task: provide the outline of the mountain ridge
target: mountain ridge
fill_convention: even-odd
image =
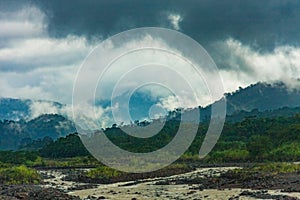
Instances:
[[[296,107],[300,107],[300,90],[291,89],[285,84],[281,82],[273,83],[273,84],[262,82],[257,82],[259,83],[249,85],[248,87],[240,88],[234,92],[223,94],[226,98],[227,110],[227,116],[241,111],[251,112],[254,108],[260,111],[272,110],[287,107],[293,108]],[[41,100],[19,99],[5,98],[0,98],[0,120],[12,120],[16,121],[19,119],[33,119],[31,107],[32,103],[50,103],[55,108],[59,109],[66,105],[56,102]],[[142,104],[149,108],[156,102],[151,100],[147,95],[142,93],[143,94],[135,94],[133,101],[135,104],[131,104],[132,108],[134,112],[130,113],[134,115],[133,120],[137,120],[136,117],[145,118],[148,110],[142,109]],[[203,120],[210,117],[211,108],[217,101],[205,107],[198,106],[200,107],[202,114],[201,120]],[[99,106],[107,107],[107,101],[103,104],[96,104]],[[59,114],[57,113],[40,113],[43,114]],[[138,113],[139,110],[142,113]],[[136,105],[137,108],[133,107]],[[142,102],[137,102],[137,100]]]
[[[237,122],[249,117],[263,117],[286,116],[292,116],[300,113],[300,92],[297,90],[291,90],[285,85],[281,83],[274,84],[258,83],[249,86],[245,88],[240,88],[237,92],[225,94],[227,101],[227,116],[226,121],[232,123]],[[75,124],[70,119],[58,114],[44,114],[30,120],[20,119],[20,115],[13,116],[14,113],[23,113],[25,115],[28,110],[31,100],[25,100],[11,99],[7,98],[6,100],[0,99],[0,116],[5,116],[5,112],[7,112],[7,116],[12,118],[8,119],[0,119],[0,149],[13,150],[18,149],[19,145],[31,140],[42,139],[46,137],[50,137],[54,140],[72,133],[76,132]],[[210,120],[210,115],[211,105],[204,108],[198,107],[193,109],[200,109],[200,121],[205,122]],[[170,119],[180,120],[181,109],[169,112]],[[53,105],[58,106],[63,106],[63,104],[53,102]],[[13,102],[10,110],[9,102]],[[36,101],[39,102],[50,102],[48,101]],[[183,112],[187,112],[190,110],[183,110]],[[13,120],[13,118],[19,118],[17,120]],[[140,123],[135,124],[139,125]]]

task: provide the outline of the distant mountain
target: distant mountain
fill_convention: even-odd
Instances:
[[[281,82],[272,84],[265,83],[259,82],[260,83],[253,84],[245,88],[241,88],[233,93],[229,93],[225,94],[226,98],[227,110],[227,115],[238,115],[241,113],[251,113],[251,111],[256,110],[259,112],[264,111],[268,111],[277,110],[283,108],[295,108],[300,107],[300,90],[291,89]],[[210,119],[211,105],[200,109],[201,121],[204,121]],[[273,113],[279,114],[282,112],[277,111]],[[295,110],[292,109],[294,113]],[[237,119],[238,117],[234,117]]]
[[[134,92],[132,95],[130,92],[126,92],[114,98],[113,101],[109,100],[105,100],[97,101],[95,105],[98,106],[106,108],[111,106],[111,104],[118,104],[119,109],[118,112],[118,117],[124,119],[123,123],[129,123],[130,121],[141,120],[149,118],[149,111],[153,105],[154,105],[160,102],[161,97],[155,96],[157,97],[150,96],[152,95],[148,92],[142,92],[138,91],[140,92]],[[126,107],[128,106],[129,108],[129,112],[131,119],[127,119],[127,117],[128,113]],[[112,113],[111,115],[110,113],[109,118],[113,117]],[[127,101],[129,98],[129,102]]]
[[[246,118],[267,118],[286,117],[292,117],[297,115],[300,114],[300,107],[292,108],[286,107],[282,107],[284,108],[281,108],[273,110],[259,111],[258,109],[254,109],[251,111],[244,111],[236,112],[231,115],[227,115],[226,120],[228,122],[239,122],[245,119]]]
[[[237,91],[233,93],[226,94],[227,104],[227,114],[230,114],[241,111],[250,111],[254,109],[258,109],[259,111],[272,110],[281,108],[286,107],[300,107],[300,90],[290,89],[285,84],[280,82],[272,84],[263,83],[259,83],[251,85],[245,88],[241,88]]]
[[[27,122],[23,120],[15,121],[10,120],[6,120],[0,121],[0,149],[5,150],[16,150],[20,146],[24,146],[32,141],[38,139],[42,139],[46,137],[49,137],[55,140],[58,138],[63,137],[67,135],[76,131],[74,124],[70,121],[60,115],[54,114],[46,114],[34,119]]]
[[[56,114],[45,114],[28,121],[28,117],[32,115],[31,106],[34,103],[50,103],[53,107],[61,108],[63,105],[59,103],[46,101],[37,101],[14,99],[2,98],[0,101],[0,149],[16,149],[21,146],[25,146],[33,140],[42,139],[48,136],[54,140],[60,137],[76,132],[75,125],[71,121],[60,115]],[[270,84],[264,83],[256,83],[245,88],[241,88],[237,91],[226,95],[227,105],[227,122],[234,122],[241,121],[248,117],[265,117],[288,116],[292,116],[300,113],[300,92],[297,90],[291,90],[283,83]],[[136,93],[130,101],[131,106],[135,108],[131,113],[136,117],[142,117],[148,115],[148,109],[157,99],[150,98],[145,94]],[[200,109],[201,121],[206,121],[210,119],[211,105],[204,108],[199,107],[193,109]],[[170,113],[168,119],[173,118],[180,120],[180,113],[183,112],[179,109]],[[135,103],[140,106],[135,107]]]
[[[234,92],[225,94],[227,103],[227,114],[230,115],[243,111],[249,112],[256,108],[259,111],[274,110],[286,107],[294,108],[296,107],[300,107],[300,90],[292,90],[282,83],[269,84],[258,82],[260,83],[253,84],[245,88],[241,88]],[[56,108],[61,108],[65,105],[56,102],[46,101],[37,101],[16,99],[4,98],[0,98],[0,120],[10,120],[29,119],[32,114],[31,105],[34,103],[47,103]],[[130,114],[133,120],[140,120],[149,117],[149,110],[153,104],[159,103],[159,97],[153,98],[150,94],[139,92],[132,94],[129,103],[130,109]],[[211,105],[201,109],[201,120],[209,118],[211,110]],[[111,101],[108,100],[96,102],[96,105],[104,107],[110,106]],[[127,94],[121,95],[123,96],[116,97],[116,101],[121,102],[120,106],[128,102],[122,102],[121,98],[126,96]],[[122,115],[126,116],[123,112]],[[46,112],[41,114],[47,114]]]
[[[17,121],[21,119],[30,119],[32,115],[32,112],[31,107],[33,103],[37,103],[41,104],[42,103],[46,103],[52,106],[58,108],[60,108],[64,105],[57,102],[42,100],[36,100],[22,99],[4,98],[0,98],[0,120],[12,120]],[[41,113],[44,114],[48,114],[46,113]]]
[[[30,115],[30,104],[33,102],[30,100],[13,99],[9,98],[0,98],[0,119],[15,120],[28,118]]]

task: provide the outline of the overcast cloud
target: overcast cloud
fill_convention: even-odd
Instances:
[[[70,1],[52,0],[32,1],[0,0],[0,97],[43,99],[58,101],[67,104],[71,103],[73,82],[79,67],[90,51],[102,40],[112,35],[128,29],[147,26],[155,26],[169,28],[183,32],[203,45],[219,67],[226,92],[231,92],[237,89],[259,81],[283,81],[293,87],[299,87],[293,80],[300,77],[300,25],[300,2],[289,0],[258,1],[246,0],[241,1],[197,0],[168,0],[164,1],[140,0],[127,1],[121,0],[100,0]],[[207,104],[209,98],[204,97],[203,104]],[[173,107],[171,104],[164,107]],[[164,101],[165,104],[172,101]]]

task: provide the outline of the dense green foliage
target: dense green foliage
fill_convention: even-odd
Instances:
[[[129,181],[136,181],[140,179],[169,176],[172,175],[179,174],[191,171],[193,168],[185,164],[182,164],[174,163],[162,169],[158,170],[154,172],[142,173],[127,173],[116,170],[106,166],[100,166],[96,168],[86,171],[81,174],[80,173],[79,179],[85,182],[104,183],[124,182]]]
[[[254,162],[277,161],[300,161],[300,115],[296,115],[292,117],[263,118],[255,117],[250,117],[240,122],[232,123],[225,123],[224,129],[218,142],[211,153],[200,162],[212,163],[235,162]],[[9,151],[4,151],[0,152],[0,161],[4,163],[23,164],[28,166],[55,165],[57,163],[45,163],[45,159],[40,158],[57,158],[80,157],[84,156],[86,160],[59,163],[59,165],[64,165],[80,163],[84,163],[95,164],[95,162],[90,160],[90,155],[82,143],[77,134],[72,134],[66,137],[60,138],[55,141],[51,141],[37,152],[31,151],[19,151],[15,152]],[[115,126],[106,130],[105,133],[113,143],[128,151],[137,152],[149,152],[161,148],[170,142],[176,134],[180,122],[176,120],[168,120],[161,131],[154,136],[146,139],[136,138],[125,133],[119,128]],[[192,144],[186,152],[181,158],[182,160],[197,159],[198,152],[206,133],[208,127],[208,123],[200,123],[197,134]],[[184,124],[189,127],[188,123]]]
[[[94,158],[90,156],[79,156],[81,157],[77,157],[59,158],[43,158],[44,166],[47,167],[87,167],[94,166],[92,167],[102,166],[104,165]]]
[[[300,114],[292,117],[263,118],[255,117],[250,117],[240,122],[234,123],[226,123],[223,130],[221,137],[211,153],[203,161],[216,163],[227,162],[250,162],[277,161],[296,161],[300,160]],[[158,135],[143,141],[139,141],[123,133],[117,128],[113,128],[113,131],[109,129],[106,133],[110,139],[124,149],[138,152],[141,150],[153,150],[157,149],[171,141],[177,129],[179,122],[175,121],[169,121]],[[198,153],[200,147],[206,132],[208,124],[204,123],[200,123],[198,133],[193,143],[186,153],[183,158],[195,157]]]
[[[292,117],[260,118],[258,117],[250,117],[240,122],[232,123],[226,123],[221,136],[218,142],[208,156],[201,160],[198,159],[198,152],[206,133],[208,127],[208,123],[200,123],[197,134],[191,146],[181,158],[178,162],[196,162],[208,163],[243,162],[266,162],[267,164],[255,166],[242,171],[236,170],[232,172],[239,176],[243,176],[247,177],[254,173],[260,172],[275,173],[298,172],[300,169],[299,165],[283,163],[267,163],[269,162],[300,161],[300,115],[296,115]],[[77,134],[72,134],[54,141],[48,139],[45,145],[37,151],[0,151],[0,183],[11,184],[34,184],[40,182],[40,177],[35,170],[26,167],[31,167],[42,166],[46,167],[91,166],[97,166],[82,176],[87,180],[99,180],[106,182],[125,180],[135,180],[136,176],[130,176],[123,173],[104,166],[95,159],[91,157]],[[110,139],[110,140],[124,149],[135,152],[149,152],[161,148],[170,142],[176,134],[180,121],[174,120],[169,120],[158,134],[152,137],[145,139],[135,138],[126,134],[119,128],[115,126],[106,130],[105,133]],[[181,166],[172,165],[175,169],[169,168],[161,174],[169,174],[166,172],[183,172],[188,170]],[[39,141],[43,143],[43,140],[36,140],[31,144],[39,146]],[[186,123],[187,129],[192,124]]]
[[[300,114],[292,117],[262,118],[250,117],[240,122],[234,123],[226,123],[221,136],[218,142],[211,153],[202,162],[218,163],[227,162],[238,162],[288,161],[296,161],[300,160]],[[120,129],[116,127],[109,128],[105,132],[112,142],[124,149],[134,152],[148,152],[153,151],[162,147],[169,143],[173,138],[176,133],[180,122],[175,120],[171,120],[166,123],[164,127],[159,133],[152,137],[145,139],[132,137],[125,133]],[[43,148],[40,152],[43,157],[57,158],[62,157],[85,156],[89,155],[87,151],[81,142],[80,138],[76,135],[71,135],[65,138],[61,138]],[[200,123],[197,135],[191,146],[182,157],[182,159],[196,158],[208,126],[208,123]]]
[[[154,151],[165,146],[166,145],[172,140],[176,133],[178,129],[179,125],[178,121],[168,121],[159,133],[151,137],[147,138],[143,138],[133,137],[122,131],[121,129],[117,128],[110,128],[105,131],[105,133],[110,140],[115,144],[124,149],[133,152],[139,152],[144,153]]]
[[[27,168],[26,166],[22,165],[20,166],[8,167],[4,168],[0,168],[0,183],[3,184],[37,184],[41,182],[41,178],[39,174],[33,169]]]
[[[86,176],[90,178],[96,179],[94,178],[101,179],[111,179],[111,178],[119,176],[122,172],[118,171],[106,166],[102,166],[98,167],[87,172]]]
[[[292,117],[264,118],[248,118],[240,122],[232,124],[226,123],[220,139],[214,149],[205,160],[209,162],[235,162],[256,161],[260,162],[267,161],[296,161],[300,160],[299,141],[300,143],[300,116],[298,115]]]
[[[251,168],[255,171],[265,172],[278,174],[281,173],[287,173],[296,172],[300,171],[300,165],[298,164],[288,163],[282,162],[280,163],[270,163],[253,166],[255,167]]]
[[[23,138],[20,142],[18,149],[18,151],[22,150],[27,151],[33,151],[41,149],[46,146],[53,142],[53,139],[51,137],[47,136],[42,139],[33,140],[30,138]]]
[[[21,120],[17,121],[9,120],[0,120],[0,150],[17,150],[25,148],[31,143],[35,140],[39,139],[46,144],[51,137],[54,141],[60,137],[64,137],[67,135],[76,131],[74,124],[71,121],[60,115],[54,114],[46,114],[38,117],[32,120],[28,121]],[[35,144],[27,147],[30,149],[35,148],[40,148],[44,145],[39,144],[39,145]]]
[[[15,151],[17,152],[9,151],[0,151],[0,162],[4,163],[13,164],[23,164],[29,166],[40,166],[44,165],[43,160],[39,155],[38,152],[30,151]]]
[[[70,134],[72,135],[69,135],[64,138],[59,138],[58,140],[47,145],[43,148],[40,151],[41,156],[45,157],[56,158],[72,157],[81,156],[87,156],[90,154],[89,153],[83,145],[79,137],[75,134]]]
[[[240,168],[232,170],[232,172],[239,174],[251,174],[255,173],[274,174],[272,175],[279,174],[290,173],[295,172],[299,172],[300,170],[300,165],[298,164],[288,163],[284,162],[278,163],[273,163],[257,164],[251,167],[241,168]]]

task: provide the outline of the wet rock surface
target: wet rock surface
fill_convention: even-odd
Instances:
[[[203,180],[200,187],[207,189],[209,188],[212,189],[239,188],[247,188],[257,190],[266,189],[272,190],[279,189],[283,192],[300,192],[300,174],[298,173],[276,174],[278,175],[268,174],[257,173],[242,175],[244,174],[237,174],[230,172],[228,172],[223,174],[219,177],[208,178]]]
[[[171,176],[175,174],[181,174],[189,172],[195,170],[195,168],[189,167],[186,168],[182,168],[162,169],[157,171],[145,173],[123,173],[117,177],[113,177],[109,179],[102,178],[100,179],[90,178],[85,176],[81,173],[79,173],[75,171],[67,173],[66,174],[63,178],[63,180],[67,181],[71,181],[80,183],[99,184],[107,184],[120,182],[131,181],[135,181],[139,184],[140,180],[151,178],[160,177],[166,177]]]
[[[18,199],[27,200],[55,200],[53,199],[60,200],[80,200],[80,198],[78,197],[69,195],[63,192],[53,188],[44,188],[39,186],[33,185],[1,185],[0,188],[0,199],[3,200],[14,200]]]
[[[274,190],[257,189],[262,187],[256,184],[262,180],[266,181],[261,185],[270,186],[265,183],[276,177],[268,176],[259,179],[261,174],[254,175],[253,177],[241,177],[237,179],[236,174],[230,174],[232,173],[227,171],[234,168],[207,168],[205,169],[199,169],[192,172],[173,176],[139,180],[113,184],[103,185],[99,185],[98,188],[71,192],[71,194],[78,195],[85,198],[88,194],[92,194],[98,197],[102,196],[108,199],[126,200],[139,199],[194,199],[237,199],[241,200],[252,199],[284,199],[291,200],[289,199],[297,200],[300,196],[299,192],[298,194],[282,193],[281,189]],[[249,188],[251,184],[253,189]],[[286,184],[286,182],[282,182],[282,184]],[[257,186],[256,189],[252,186]],[[283,177],[284,180],[287,177]],[[281,187],[280,183],[278,186]]]
[[[291,197],[287,195],[273,195],[266,193],[269,191],[263,190],[259,191],[254,191],[256,192],[250,191],[244,191],[242,192],[237,196],[231,198],[228,200],[240,199],[240,197],[245,196],[245,197],[249,197],[257,199],[265,199],[282,200],[297,200],[299,199],[295,197]]]
[[[253,173],[236,173],[233,171],[223,172],[217,169],[210,169],[210,170],[197,173],[193,173],[193,176],[183,176],[176,178],[170,178],[158,181],[154,184],[159,185],[173,185],[190,184],[199,185],[193,188],[202,190],[207,189],[219,189],[219,190],[231,188],[241,188],[257,190],[267,189],[274,190],[281,190],[281,192],[300,192],[300,172],[295,173],[275,174],[267,174],[255,172]]]

